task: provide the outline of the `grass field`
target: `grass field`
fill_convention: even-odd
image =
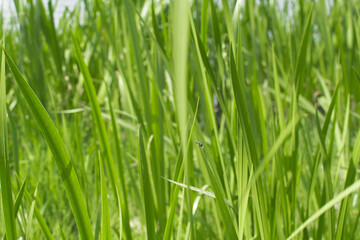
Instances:
[[[302,239],[360,239],[360,167],[360,2],[356,0],[283,1],[285,6],[280,8],[275,1],[263,0],[236,1],[140,0],[81,0],[72,11],[66,10],[56,25],[54,18],[55,3],[44,4],[39,0],[15,0],[16,14],[7,25],[1,17],[0,134],[0,170],[1,192],[0,238],[13,239]]]

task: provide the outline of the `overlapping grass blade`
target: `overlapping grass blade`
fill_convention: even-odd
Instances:
[[[301,86],[304,76],[306,57],[306,56],[308,45],[309,37],[311,37],[310,33],[311,27],[312,13],[313,9],[313,5],[312,5],[309,11],[304,31],[301,41],[297,59],[295,67],[294,76],[295,83],[296,87],[296,96],[298,97],[301,91]]]
[[[109,178],[112,186],[114,195],[121,204],[121,214],[123,221],[122,221],[127,239],[132,239],[130,226],[129,223],[129,217],[128,208],[125,204],[124,195],[122,192],[125,190],[121,188],[118,181],[119,177],[115,167],[109,142],[108,139],[104,121],[102,117],[100,107],[97,98],[94,86],[88,69],[83,59],[80,48],[74,35],[72,35],[72,38],[75,50],[75,54],[82,74],[84,78],[85,87],[91,106],[94,119],[100,138],[101,147],[105,154],[105,165],[107,170],[109,174]]]
[[[230,47],[230,65],[231,77],[234,95],[237,108],[237,112],[238,118],[241,124],[241,128],[245,138],[245,144],[249,149],[250,154],[252,162],[255,168],[260,169],[258,166],[259,162],[256,147],[254,136],[253,128],[251,123],[248,108],[246,102],[244,82],[240,81],[236,67],[233,52]],[[259,196],[257,196],[255,200],[258,211],[257,210],[259,225],[260,223],[260,232],[262,237],[264,238],[269,235],[269,227],[267,219],[265,217],[265,212],[260,210],[260,209],[264,210],[264,202],[262,189],[261,182],[255,187],[260,189],[255,190]],[[257,177],[255,173],[255,180]],[[242,75],[242,81],[244,78]]]
[[[49,240],[53,240],[54,239],[48,226],[46,223],[46,222],[37,206],[35,204],[34,209],[35,218],[37,219],[45,239]],[[28,203],[31,204],[33,200],[33,199],[24,186],[24,191],[25,197]],[[20,182],[19,179],[18,177],[18,182]]]
[[[292,239],[308,226],[310,224],[320,217],[323,214],[331,208],[337,203],[341,201],[343,199],[359,189],[360,187],[360,180],[358,180],[338,194],[332,200],[328,202],[322,207],[317,211],[301,225],[286,239],[288,240]]]
[[[100,155],[99,158],[99,168],[100,174],[101,194],[101,239],[106,240],[112,239],[111,238],[110,225],[110,221],[109,208],[108,199],[107,188],[106,183],[104,170],[102,164],[103,166]]]
[[[15,124],[15,120],[13,117],[13,115],[8,106],[7,107],[7,113],[9,120],[10,130],[11,136],[13,143],[13,156],[15,168],[16,173],[19,174],[19,138],[17,129]]]
[[[27,239],[28,238],[31,236],[31,232],[33,227],[32,225],[34,212],[35,204],[35,200],[33,200],[30,206],[30,209],[28,215],[26,229],[25,235]]]
[[[50,117],[38,98],[24,78],[11,58],[3,48],[7,61],[17,83],[42,132],[51,150],[65,187],[77,224],[81,237],[85,239],[93,239],[92,230],[88,214],[82,194],[79,182],[72,164],[70,157],[60,136]]]
[[[70,211],[74,204],[65,199],[69,191],[58,185],[66,176],[60,165],[78,171],[79,187],[67,186],[85,197],[82,206],[89,212],[85,226],[94,229],[94,238],[216,239],[254,239],[284,239],[297,231],[297,238],[354,239],[359,235],[359,202],[356,198],[358,190],[343,198],[339,206],[323,209],[340,193],[358,179],[359,141],[359,71],[360,22],[358,1],[351,0],[329,4],[324,0],[314,1],[238,1],[182,1],[80,0],[73,9],[65,9],[60,18],[54,11],[61,6],[50,0],[47,7],[42,1],[14,0],[17,15],[6,21],[0,16],[0,31],[7,43],[6,49],[29,84],[33,89],[53,120],[64,147],[58,147],[58,142],[48,143],[42,138],[35,122],[43,122],[39,129],[47,129],[43,116],[27,106],[26,88],[16,84],[19,75],[1,72],[2,79],[7,78],[5,95],[1,88],[2,106],[3,126],[9,125],[9,136],[5,131],[7,173],[12,184],[8,196],[19,193],[13,208],[19,210],[15,220],[17,238],[79,238],[76,224],[81,224]],[[66,160],[55,160],[61,175],[57,174],[50,151],[57,147],[70,153],[57,153]],[[25,181],[12,182],[15,171]],[[0,235],[8,234],[5,224],[0,225]],[[105,183],[111,186],[110,194],[104,194]],[[26,191],[36,188],[36,199]],[[137,136],[141,125],[142,148]],[[192,186],[204,186],[206,192]],[[0,215],[1,223],[9,220]],[[28,201],[20,201],[22,194]]]
[[[153,192],[152,187],[150,183],[149,172],[145,149],[143,139],[143,127],[140,127],[139,132],[139,140],[140,162],[141,160],[140,169],[140,173],[143,193],[143,197],[145,206],[146,221],[147,231],[147,235],[148,239],[155,239],[155,227],[154,210],[153,195],[152,197]]]
[[[22,200],[24,195],[24,193],[26,186],[27,179],[25,178],[22,184],[21,185],[20,189],[17,195],[14,205],[14,209],[15,217],[16,217]]]
[[[12,191],[11,180],[10,176],[11,174],[9,165],[7,136],[6,105],[6,94],[5,71],[5,53],[3,48],[1,55],[0,81],[0,172],[2,207],[4,216],[6,233],[9,240],[17,239],[17,234],[16,230],[14,209],[13,206]]]
[[[359,152],[358,147],[360,147],[360,131],[358,131],[357,137],[354,146],[353,154],[352,154],[350,159],[346,177],[345,184],[344,188],[349,187],[351,183],[355,182],[356,176],[356,170],[360,160]],[[349,199],[350,201],[349,197],[345,197],[347,198],[343,199],[341,204],[340,211],[337,224],[336,235],[336,239],[338,240],[343,238],[344,236],[344,232],[343,234],[346,222],[346,216],[348,213],[349,209],[348,205],[350,204]]]
[[[172,190],[170,196],[170,210],[168,215],[163,238],[164,240],[169,239],[170,239],[171,233],[173,230],[173,225],[176,207],[177,205],[178,195],[180,188],[176,185]],[[177,160],[175,174],[174,173],[174,178],[176,178],[178,182],[182,181],[184,177],[184,161],[182,158],[182,154],[179,154],[179,156]],[[199,103],[199,99],[198,101],[195,112],[192,122],[190,131],[188,135],[186,153],[187,155],[190,150],[190,146],[195,125],[196,121],[196,117],[198,112]]]

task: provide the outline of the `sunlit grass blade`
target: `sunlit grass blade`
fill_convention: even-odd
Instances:
[[[16,9],[14,16],[7,12],[7,1],[0,17],[0,32],[6,45],[2,69],[1,90],[0,122],[8,131],[0,137],[5,141],[6,169],[0,169],[1,177],[10,179],[7,196],[17,197],[13,207],[17,238],[71,239],[75,238],[164,239],[285,239],[342,191],[358,180],[360,147],[359,124],[360,51],[360,2],[356,0],[338,1],[279,1],[159,0],[79,0],[62,9],[65,2],[13,0]],[[324,212],[295,237],[305,239],[355,239],[360,234],[358,189]],[[1,196],[0,236],[7,235],[4,201]],[[15,176],[22,179],[14,183]]]
[[[286,239],[288,240],[292,239],[308,226],[310,224],[316,220],[323,214],[331,208],[337,203],[341,201],[343,199],[359,189],[360,187],[360,180],[356,181],[352,185],[345,189],[337,195],[330,201],[326,203],[326,204],[317,211],[301,225]]]
[[[187,77],[188,67],[189,31],[189,11],[188,13],[189,3],[187,0],[176,0],[173,5],[172,11],[173,15],[173,40],[172,44],[173,50],[174,74],[174,90],[177,122],[180,135],[181,147],[183,153],[183,157],[185,172],[185,179],[187,184],[189,184],[190,178],[190,163],[192,162],[188,155],[186,150],[187,146],[187,135],[186,126],[188,114],[187,115],[188,81]],[[189,217],[188,218],[189,223],[192,223],[193,219],[191,208],[191,198],[190,191],[186,190],[185,194]],[[191,234],[194,238],[194,231],[191,224]]]
[[[211,192],[203,190],[199,188],[193,186],[189,186],[185,184],[181,183],[165,178],[164,179],[183,188],[186,188],[198,193],[203,194],[212,198],[216,199],[215,194]],[[224,199],[225,203],[230,207],[235,210],[234,206],[232,206],[230,202],[228,200]]]
[[[17,67],[10,57],[3,48],[3,52],[5,53],[7,61],[17,83],[43,134],[51,150],[65,187],[77,224],[81,236],[85,239],[93,239],[92,228],[79,183],[69,155],[61,138],[57,130],[48,114],[38,98],[19,71]]]
[[[175,99],[177,115],[181,139],[181,145],[184,153],[186,149],[186,133],[187,111],[186,109],[187,105],[187,77],[186,79],[188,56],[188,38],[189,34],[188,13],[188,1],[181,1],[177,0],[174,4],[174,21],[173,32],[174,30],[173,43],[174,52],[173,55],[175,80],[174,78]]]

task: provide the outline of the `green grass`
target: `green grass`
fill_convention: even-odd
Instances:
[[[1,191],[0,238],[63,239],[250,239],[358,239],[360,235],[359,169],[360,151],[360,70],[360,5],[358,1],[284,1],[285,7],[281,10],[270,1],[219,1],[149,1],[114,0],[104,1],[80,1],[72,11],[66,10],[56,24],[54,18],[55,4],[44,6],[41,1],[14,0],[16,13],[7,25],[1,17],[0,132],[0,169]]]

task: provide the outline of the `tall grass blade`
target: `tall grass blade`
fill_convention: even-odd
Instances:
[[[168,215],[163,238],[165,240],[170,238],[171,233],[173,229],[173,225],[176,207],[177,207],[177,203],[179,190],[180,189],[178,186],[174,186],[176,187],[172,189],[170,197],[170,210]],[[179,156],[177,163],[177,166],[174,177],[178,180],[178,182],[183,180],[184,174],[184,163],[183,159],[181,162],[182,156],[180,153]],[[188,137],[186,152],[185,154],[187,154],[190,150],[190,146],[196,121],[196,117],[198,113],[199,101],[199,99],[197,103],[197,104],[190,131]]]
[[[154,214],[154,210],[153,195],[152,197],[153,191],[150,182],[148,164],[147,162],[145,149],[143,139],[143,127],[140,127],[139,132],[139,140],[140,162],[141,160],[140,168],[141,180],[143,193],[143,197],[145,206],[146,220],[146,225],[147,235],[148,239],[155,239],[155,229]]]
[[[7,140],[6,101],[6,94],[5,71],[5,53],[3,48],[1,56],[0,81],[0,171],[1,189],[2,207],[4,216],[6,233],[9,240],[12,240],[17,238],[14,209],[13,206],[12,192],[11,179],[11,171],[9,165],[8,151],[7,144],[8,146]]]
[[[311,216],[292,233],[287,239],[288,240],[292,239],[302,231],[309,225],[316,220],[323,214],[331,208],[337,203],[341,201],[343,199],[359,189],[360,187],[360,180],[358,180],[338,194],[332,200],[328,202]]]
[[[27,179],[25,177],[25,179],[21,185],[20,189],[17,195],[14,205],[14,209],[15,217],[16,217],[22,200],[24,195],[24,193],[26,186]]]
[[[112,186],[114,195],[117,201],[115,202],[120,202],[122,221],[127,239],[132,239],[130,226],[129,223],[129,215],[128,208],[125,204],[124,195],[120,193],[125,189],[121,189],[118,181],[119,177],[115,167],[110,146],[108,139],[104,121],[103,119],[93,83],[88,69],[83,59],[79,45],[74,35],[72,35],[73,44],[75,49],[75,54],[82,74],[84,78],[85,87],[89,100],[91,104],[92,112],[100,138],[101,147],[105,154],[105,165],[107,170],[109,174],[109,178]]]
[[[89,217],[85,204],[80,185],[68,153],[62,140],[57,130],[48,114],[38,98],[24,78],[11,58],[2,46],[5,55],[10,68],[20,89],[40,128],[51,150],[65,187],[80,234],[83,239],[93,239],[93,235]]]
[[[300,50],[299,50],[295,68],[294,77],[296,88],[296,96],[298,97],[301,91],[301,85],[304,78],[304,74],[305,66],[306,56],[308,45],[309,38],[311,37],[310,33],[311,27],[312,14],[313,10],[313,6],[312,4],[308,14],[308,15],[304,31],[301,41],[300,46]]]
[[[110,222],[109,206],[108,201],[108,197],[106,184],[105,175],[101,160],[101,158],[99,155],[99,168],[100,172],[101,192],[101,239],[103,240],[107,240],[111,239]]]

